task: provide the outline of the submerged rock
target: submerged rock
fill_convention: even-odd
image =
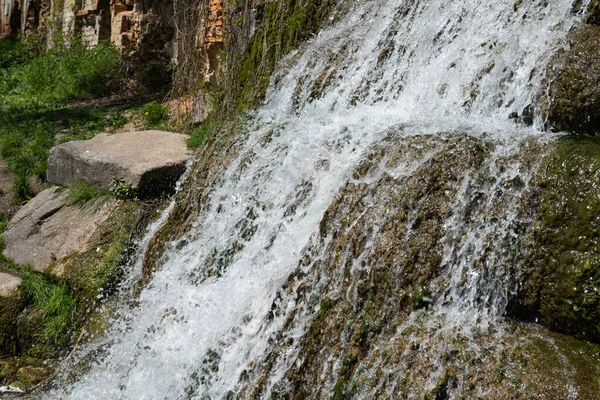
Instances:
[[[89,140],[68,142],[55,147],[51,151],[48,163],[47,180],[55,185],[68,186],[82,182],[88,183],[98,189],[110,189],[114,178],[121,179],[131,184],[141,198],[149,197],[173,190],[176,182],[184,171],[186,162],[192,153],[186,147],[186,135],[171,132],[155,131],[142,131],[116,134],[101,134]]]
[[[84,252],[92,245],[91,240],[98,227],[104,223],[113,213],[117,208],[119,202],[113,199],[108,200],[96,210],[77,206],[67,206],[67,192],[55,187],[45,190],[24,206],[13,218],[4,234],[5,244],[4,254],[18,264],[31,265],[35,270],[43,272],[54,262],[75,252]]]
[[[600,26],[586,26],[569,35],[570,49],[558,52],[549,66],[547,84],[542,90],[541,114],[553,130],[587,134],[600,134],[600,93],[598,89],[600,85]]]
[[[16,352],[16,323],[17,317],[25,305],[25,297],[21,287],[21,279],[10,272],[0,270],[0,356],[14,355]]]

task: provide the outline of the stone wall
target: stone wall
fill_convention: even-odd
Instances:
[[[38,31],[41,25],[45,30],[47,26],[46,22],[50,13],[50,2],[42,0],[0,0],[0,38],[14,34],[20,34],[25,36]]]
[[[146,47],[151,46],[153,50],[164,51],[171,57],[173,45],[174,28],[172,24],[173,14],[173,0],[4,0],[0,0],[0,37],[19,34],[25,37],[35,33],[49,34],[52,26],[58,27],[57,31],[67,38],[73,35],[79,36],[86,45],[92,47],[107,39],[120,48],[130,47],[135,48],[145,43]],[[146,39],[151,37],[151,43]]]

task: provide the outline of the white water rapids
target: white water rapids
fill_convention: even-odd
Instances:
[[[546,135],[535,129],[519,125],[507,117],[514,112],[520,114],[534,101],[550,57],[575,22],[570,0],[509,0],[359,0],[339,22],[325,30],[283,61],[270,86],[266,103],[246,125],[244,150],[214,187],[209,206],[181,246],[165,255],[164,263],[141,294],[136,307],[124,309],[109,330],[107,337],[87,346],[76,355],[79,360],[101,348],[89,370],[75,382],[64,383],[42,397],[61,399],[210,399],[235,398],[241,373],[251,363],[259,363],[269,348],[269,336],[282,329],[283,317],[266,319],[275,296],[299,262],[302,252],[317,231],[324,213],[367,150],[381,141],[390,128],[402,126],[402,136],[436,135],[440,132],[463,132],[495,142],[494,157],[507,157],[519,151],[522,140]],[[438,306],[437,313],[448,315],[448,323],[462,315],[497,318],[506,303],[494,301],[495,308],[479,300],[482,290],[491,290],[493,299],[506,299],[505,278],[499,274],[482,283],[481,278],[469,272],[479,245],[477,229],[459,225],[452,218],[446,222],[445,261],[454,265],[448,280],[453,283],[445,298],[453,298],[452,306]],[[207,277],[203,268],[215,255],[222,260],[222,275]],[[250,213],[253,232],[239,251],[226,254],[240,242]],[[521,174],[518,161],[502,173],[505,180]],[[310,190],[298,203],[298,192],[310,182]],[[495,229],[506,228],[514,216],[507,212],[505,222]],[[409,174],[416,166],[393,172],[398,175]],[[296,328],[295,334],[300,337],[309,321]],[[467,289],[458,289],[464,276],[469,278]],[[269,133],[272,140],[265,147],[261,140]],[[136,268],[129,280],[134,281],[141,268]],[[276,372],[283,377],[284,365]],[[294,203],[294,213],[286,213]],[[487,162],[493,170],[493,159]]]

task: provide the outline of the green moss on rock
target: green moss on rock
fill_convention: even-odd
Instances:
[[[558,52],[549,67],[548,72],[547,86],[542,89],[542,97],[541,111],[549,126],[554,130],[590,134],[600,134],[600,83],[600,26],[586,26],[569,35],[570,48]]]
[[[600,25],[600,0],[590,0],[585,11],[585,14],[583,15],[583,19],[586,23],[596,25]],[[580,0],[575,3],[580,5],[581,8],[584,1]]]
[[[19,369],[16,374],[16,381],[11,383],[11,385],[19,388],[22,390],[28,390],[33,386],[47,379],[51,374],[51,370],[46,367],[42,367],[26,366]]]
[[[278,61],[289,52],[311,37],[327,22],[337,3],[335,0],[289,0],[260,2],[252,15],[245,2],[238,0],[231,5],[228,13],[230,17],[227,23],[226,38],[227,46],[223,53],[226,61],[226,70],[219,82],[221,88],[218,111],[224,117],[233,111],[242,111],[258,106],[263,100],[272,74]],[[256,30],[249,35],[251,31],[244,28],[249,26],[248,21],[255,18]]]
[[[566,137],[558,141],[555,148],[541,166],[539,175],[534,180],[534,188],[529,208],[538,216],[529,242],[528,252],[523,271],[523,284],[519,295],[512,306],[512,315],[529,320],[535,320],[555,331],[571,334],[578,338],[600,342],[600,248],[598,244],[600,237],[600,140],[592,137]]]

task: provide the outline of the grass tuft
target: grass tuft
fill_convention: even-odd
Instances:
[[[77,205],[94,210],[96,210],[104,204],[112,195],[110,191],[106,190],[101,190],[95,189],[90,183],[80,183],[70,187],[66,200],[66,204],[69,206],[73,205]]]
[[[55,282],[49,277],[35,271],[29,267],[20,267],[23,288],[30,298],[34,307],[44,310],[44,328],[39,332],[47,339],[57,343],[62,341],[64,334],[68,333],[72,327],[77,309],[76,302],[68,285],[64,282]]]

